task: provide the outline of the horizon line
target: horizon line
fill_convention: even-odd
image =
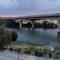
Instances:
[[[41,14],[36,14],[24,15],[0,15],[0,17],[19,17],[30,16],[41,15],[51,15],[49,14],[53,15],[56,14],[60,15],[60,13],[39,13]]]

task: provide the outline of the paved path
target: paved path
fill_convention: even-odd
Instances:
[[[18,54],[13,52],[3,51],[1,52],[0,53],[0,60],[18,60]],[[19,60],[60,60],[60,59],[55,59],[47,57],[39,57],[27,55],[19,55]]]

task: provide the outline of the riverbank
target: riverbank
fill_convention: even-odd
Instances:
[[[60,54],[57,53],[60,53],[60,49],[59,46],[52,47],[50,46],[40,45],[26,42],[19,41],[21,42],[17,41],[13,42],[15,43],[12,42],[11,46],[7,49],[12,52],[12,51],[16,52],[20,54],[24,54],[36,56],[41,57],[45,57],[43,56],[47,57],[48,56],[50,58],[56,57],[56,55],[58,59],[60,56]],[[58,48],[57,49],[57,47],[58,47]]]
[[[18,41],[13,41],[15,42],[11,42],[11,45],[17,46],[22,44],[26,44],[32,46],[44,46],[46,44],[41,43],[41,44],[30,42]]]

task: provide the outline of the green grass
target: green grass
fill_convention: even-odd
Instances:
[[[11,43],[11,45],[16,46],[18,46],[22,44],[26,44],[32,46],[44,46],[44,44],[41,44],[29,42],[17,41],[15,41]]]
[[[12,44],[10,45],[16,45],[14,46],[19,45],[25,43],[21,41],[15,41],[10,43]]]
[[[28,45],[37,46],[44,46],[44,44],[41,44],[29,42],[24,42],[28,44]]]

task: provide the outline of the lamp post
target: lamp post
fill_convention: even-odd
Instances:
[[[19,60],[19,49],[18,51],[18,60]]]
[[[21,60],[19,58],[19,54],[21,50],[19,49],[17,50],[18,54],[18,60]]]

